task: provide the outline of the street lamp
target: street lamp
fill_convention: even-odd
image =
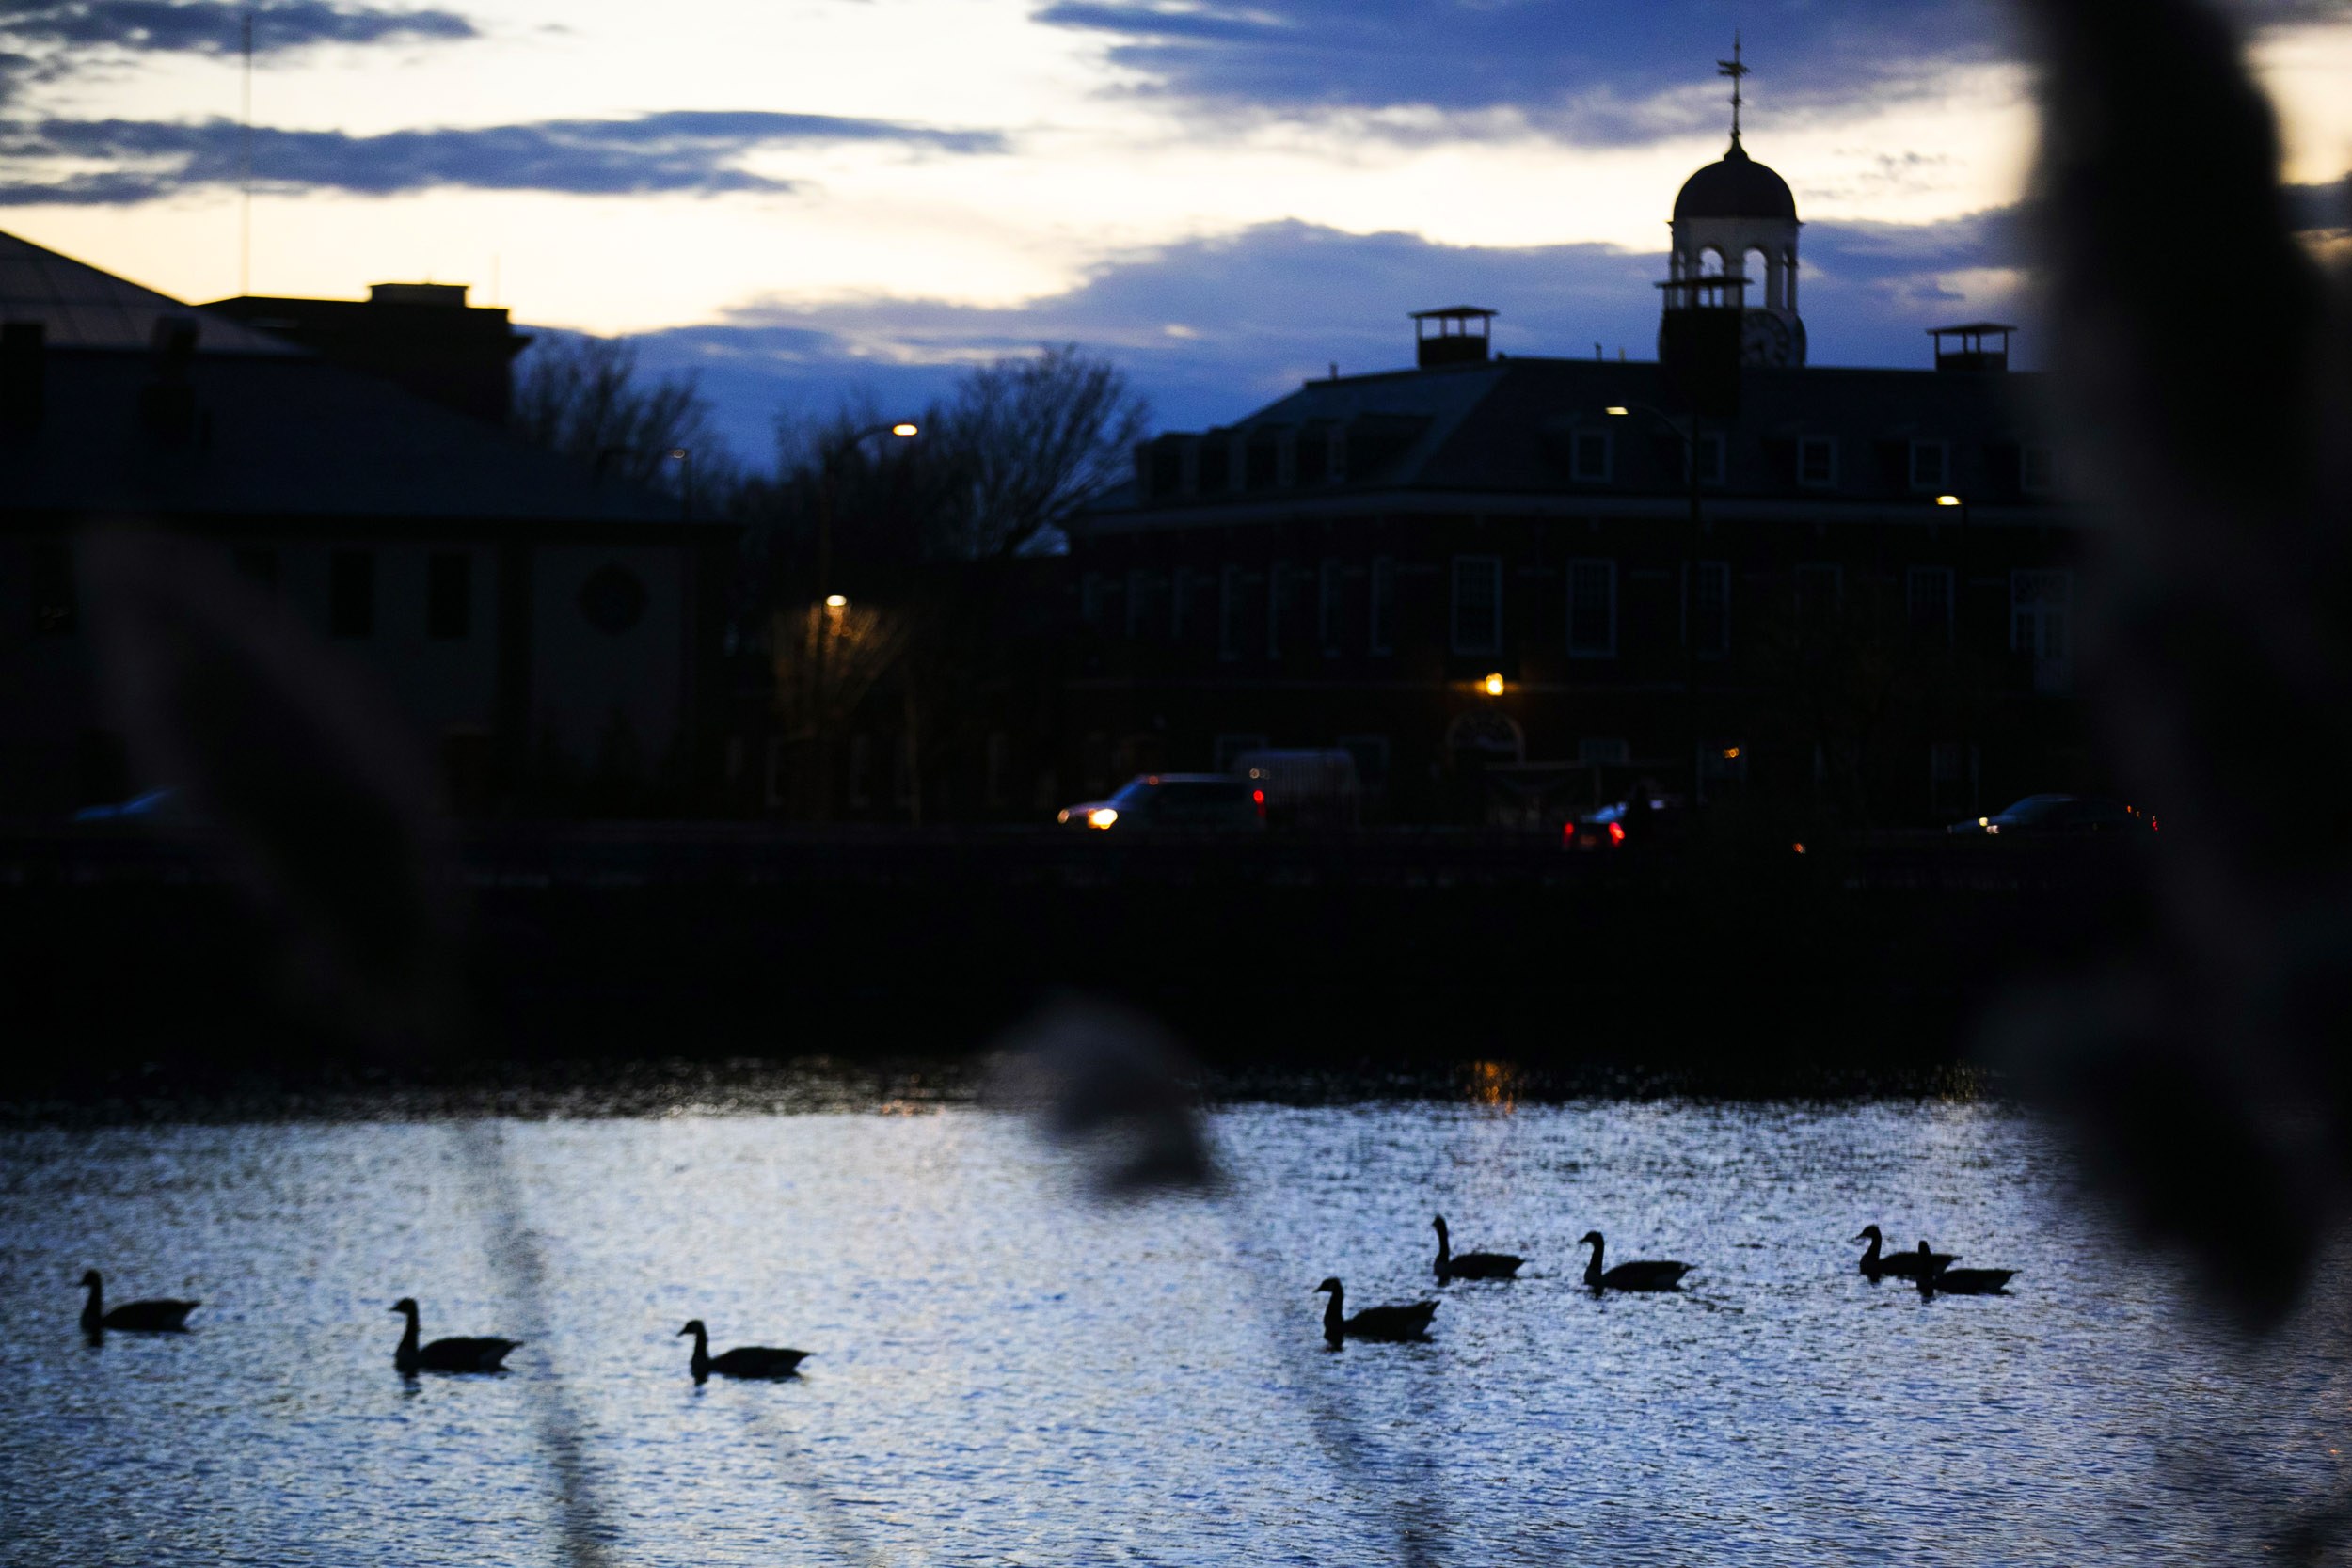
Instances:
[[[692,499],[691,480],[692,472],[692,454],[690,449],[681,447],[673,449],[667,454],[667,458],[681,463],[681,521],[691,521]]]
[[[1689,482],[1689,512],[1684,578],[1685,614],[1686,711],[1692,768],[1689,802],[1691,810],[1700,803],[1702,772],[1696,646],[1699,583],[1696,576],[1703,529],[1698,414],[1694,408],[1684,423],[1649,404],[1608,405],[1603,412],[1611,418],[1629,418],[1637,412],[1647,414],[1679,438],[1684,446]]]
[[[884,435],[900,439],[912,438],[919,433],[916,423],[905,420],[870,425],[827,447],[821,458],[818,493],[818,594],[828,613],[813,615],[810,699],[816,754],[816,818],[829,820],[831,797],[831,736],[823,677],[830,625],[847,609],[847,597],[831,591],[833,523],[839,465],[850,451],[871,437]]]

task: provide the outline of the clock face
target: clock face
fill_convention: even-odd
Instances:
[[[1788,325],[1777,315],[1765,310],[1752,310],[1746,313],[1742,325],[1741,358],[1744,364],[1784,366],[1792,363],[1792,337]]]

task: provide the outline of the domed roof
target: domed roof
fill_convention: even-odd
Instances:
[[[1724,158],[1696,171],[1682,187],[1674,205],[1673,219],[1727,217],[1774,218],[1794,221],[1797,215],[1792,193],[1784,180],[1772,169],[1750,158],[1736,135]]]

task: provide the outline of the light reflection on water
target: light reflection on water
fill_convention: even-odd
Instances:
[[[1404,1512],[1447,1562],[2085,1562],[2255,1556],[2260,1535],[2336,1497],[2350,1383],[2316,1312],[2250,1358],[2181,1311],[2171,1275],[2123,1257],[2065,1202],[2054,1151],[2030,1121],[1995,1104],[1511,1103],[1501,1085],[1488,1106],[1237,1107],[1216,1118],[1234,1197],[1096,1210],[1015,1121],[991,1114],[732,1116],[503,1123],[499,1135],[545,1268],[548,1335],[514,1354],[511,1377],[400,1382],[389,1366],[400,1294],[423,1302],[426,1335],[515,1331],[458,1129],[441,1122],[172,1127],[0,1134],[0,1562],[528,1563],[553,1560],[556,1506],[530,1402],[534,1380],[565,1379],[619,1563],[842,1561],[863,1543],[889,1563],[1368,1562],[1392,1556]],[[1429,1345],[1321,1348],[1314,1282],[1338,1272],[1355,1306],[1429,1293],[1430,1214],[1444,1212],[1459,1246],[1528,1254],[1521,1280],[1449,1286]],[[1859,1277],[1847,1238],[1867,1222],[2020,1273],[2010,1299],[1936,1299]],[[111,1296],[201,1296],[193,1335],[81,1342],[72,1278],[104,1268]],[[692,1386],[677,1326],[699,1315],[724,1344],[788,1344],[818,1353],[796,1383]],[[1616,1257],[1674,1256],[1698,1264],[1682,1296],[1593,1300],[1573,1239],[1597,1227]],[[1337,1464],[1329,1442],[1360,1446],[1360,1467]]]

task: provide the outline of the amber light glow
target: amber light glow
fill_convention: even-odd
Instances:
[[[891,427],[891,435],[900,437],[910,437],[918,434],[918,426],[910,422],[901,422]]]
[[[834,594],[828,596],[825,601],[828,608],[838,610],[847,608],[849,602],[845,595]]]
[[[1504,677],[1499,673],[1487,674],[1483,684],[1486,694],[1493,696],[1502,696],[1505,690]]]
[[[1090,826],[1096,829],[1108,829],[1114,825],[1119,817],[1119,813],[1114,809],[1105,807],[1097,809],[1089,813],[1088,820]]]

